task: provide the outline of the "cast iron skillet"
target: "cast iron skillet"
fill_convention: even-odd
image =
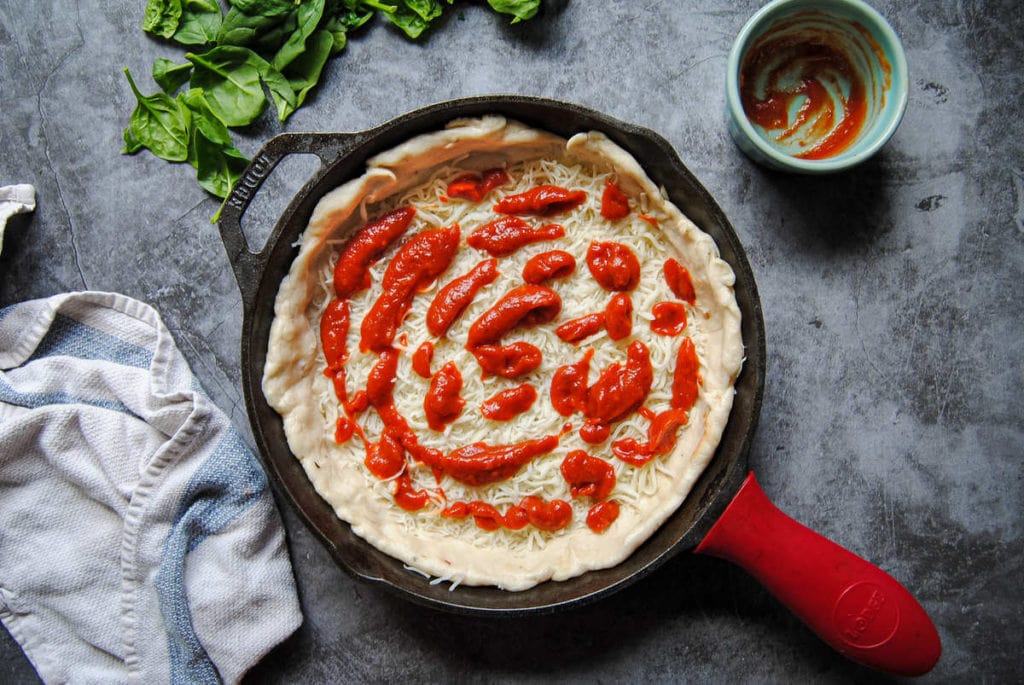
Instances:
[[[681,161],[667,141],[655,133],[574,104],[518,95],[474,97],[444,102],[413,111],[373,129],[354,133],[284,133],[273,138],[259,151],[230,196],[221,214],[220,232],[243,297],[242,380],[249,416],[262,460],[273,481],[344,569],[422,604],[461,613],[503,615],[545,612],[593,601],[641,579],[679,551],[691,549],[733,560],[751,571],[828,642],[843,653],[877,668],[908,674],[927,671],[938,657],[938,635],[917,602],[890,576],[791,520],[772,506],[747,471],[748,454],[758,422],[765,375],[765,337],[761,308],[753,276],[736,234],[718,205]],[[736,275],[735,292],[741,312],[745,356],[730,417],[715,455],[680,508],[622,564],[562,582],[546,582],[523,592],[505,592],[495,588],[461,586],[450,592],[446,584],[433,584],[356,536],[315,491],[299,463],[289,451],[279,415],[266,403],[261,384],[275,295],[296,254],[295,245],[322,195],[364,172],[366,159],[419,134],[439,130],[455,118],[498,114],[567,137],[582,131],[599,130],[634,156],[683,212],[714,239]],[[261,250],[250,251],[241,228],[242,216],[269,173],[285,155],[315,153],[324,164],[294,197]],[[857,572],[834,578],[833,567],[844,564]],[[915,650],[928,653],[911,664],[902,655]],[[821,555],[819,563],[805,563],[805,549]],[[789,570],[779,578],[770,577],[780,567]],[[818,576],[829,578],[833,587],[825,588]]]

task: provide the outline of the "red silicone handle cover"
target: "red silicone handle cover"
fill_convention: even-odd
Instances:
[[[773,505],[750,473],[731,503],[695,551],[729,560],[749,572],[826,642],[845,656],[875,669],[901,675],[920,675],[930,671],[941,655],[941,642],[935,627],[922,607],[900,583],[880,569],[792,519]]]

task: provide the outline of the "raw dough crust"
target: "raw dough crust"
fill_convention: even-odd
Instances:
[[[300,461],[316,489],[359,536],[418,571],[458,584],[493,585],[516,592],[548,580],[562,580],[622,562],[677,509],[714,453],[726,424],[743,355],[739,311],[733,290],[734,275],[713,241],[667,200],[633,157],[598,131],[577,134],[568,140],[497,116],[455,121],[442,131],[421,135],[368,161],[365,173],[324,196],[314,211],[296,257],[277,295],[263,382],[264,393],[270,405],[281,414],[290,449]],[[610,169],[620,187],[631,197],[644,197],[661,218],[659,224],[676,254],[668,254],[689,267],[698,297],[687,331],[697,341],[702,385],[688,425],[680,429],[676,449],[647,465],[655,492],[621,508],[619,519],[603,534],[592,533],[577,514],[571,528],[550,535],[524,529],[519,536],[536,536],[528,545],[505,545],[516,533],[490,534],[482,547],[472,523],[440,519],[453,530],[416,527],[417,516],[438,517],[439,506],[420,513],[406,513],[380,492],[383,486],[362,465],[362,446],[353,454],[334,442],[336,411],[319,344],[317,311],[324,305],[324,276],[341,243],[377,212],[382,202],[407,192],[449,166],[477,170],[539,158],[575,164],[593,164]],[[565,359],[545,361],[544,370],[579,359],[583,346],[567,350]],[[634,318],[634,335],[640,339],[653,337],[643,320]],[[614,462],[608,443],[587,449]],[[410,332],[405,358],[414,350],[423,332]],[[477,368],[464,367],[467,383],[477,381]],[[443,284],[459,272],[454,266],[439,279]],[[399,384],[412,374],[404,366],[399,373]],[[548,402],[547,387],[539,389],[539,402]],[[353,316],[352,335],[358,336],[359,322]],[[473,226],[463,226],[462,242]],[[567,449],[560,449],[556,458],[560,462]],[[589,503],[573,503],[584,511]],[[571,500],[566,486],[562,499]],[[587,271],[581,259],[577,271]]]

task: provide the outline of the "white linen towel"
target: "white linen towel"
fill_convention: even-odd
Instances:
[[[2,251],[3,237],[8,219],[15,214],[35,211],[35,187],[29,184],[18,184],[0,187],[0,251]]]
[[[83,292],[50,297],[0,309],[0,618],[47,683],[234,683],[269,650],[293,632],[302,621],[281,522],[263,471],[224,414],[205,396],[154,308],[114,293]]]

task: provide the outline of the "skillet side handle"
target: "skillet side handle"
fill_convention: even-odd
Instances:
[[[316,154],[325,166],[352,149],[359,136],[355,134],[337,133],[281,133],[269,140],[254,156],[224,203],[218,222],[219,231],[246,308],[250,308],[265,264],[269,245],[261,246],[258,251],[250,250],[241,223],[244,214],[266,179],[282,159],[291,154]]]
[[[880,569],[792,519],[774,506],[750,473],[732,502],[695,551],[731,561],[748,571],[827,643],[843,655],[875,669],[905,676],[921,675],[931,670],[941,655],[941,641],[933,624],[922,607],[900,583]]]

